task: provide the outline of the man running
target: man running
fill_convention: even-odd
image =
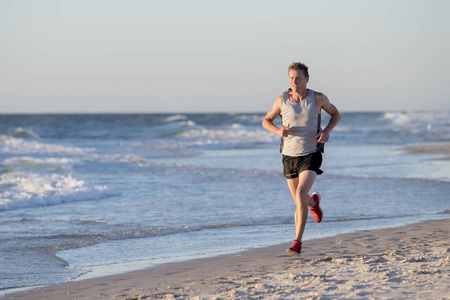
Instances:
[[[294,256],[299,256],[301,252],[302,240],[309,208],[315,222],[319,223],[322,219],[322,211],[320,207],[320,194],[316,192],[309,196],[309,192],[315,180],[316,176],[321,174],[322,153],[324,144],[329,140],[330,133],[342,117],[337,109],[324,94],[306,88],[309,78],[308,67],[301,63],[292,63],[288,69],[290,89],[277,98],[272,107],[263,120],[262,124],[265,129],[280,136],[281,140],[280,152],[283,154],[282,158],[285,176],[291,193],[296,205],[295,218],[296,235],[292,246],[287,250],[287,254]],[[322,130],[320,126],[322,109],[332,116],[327,126]],[[279,114],[282,119],[282,128],[278,127],[272,122]]]

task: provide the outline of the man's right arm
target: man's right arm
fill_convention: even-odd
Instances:
[[[287,127],[283,126],[282,128],[277,127],[273,122],[278,115],[280,115],[281,111],[281,104],[282,96],[281,96],[277,98],[277,99],[274,103],[273,107],[271,108],[264,118],[262,124],[263,127],[270,132],[274,133],[281,137],[287,137],[289,133],[289,124]]]

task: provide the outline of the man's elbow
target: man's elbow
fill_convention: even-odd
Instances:
[[[334,108],[334,113],[331,114],[331,117],[337,121],[339,121],[341,119],[341,115],[337,108],[335,106]]]
[[[335,111],[337,112],[335,114],[334,113],[332,117],[333,117],[338,121],[341,119],[341,115],[339,111]]]

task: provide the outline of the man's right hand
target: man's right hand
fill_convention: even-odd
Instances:
[[[280,128],[280,137],[287,137],[289,134],[291,130],[290,128],[290,124],[286,125],[288,126],[282,126],[284,127]]]

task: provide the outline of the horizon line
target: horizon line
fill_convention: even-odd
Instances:
[[[267,112],[259,111],[205,111],[201,112],[187,111],[157,111],[135,112],[131,111],[127,112],[107,112],[95,111],[93,112],[0,112],[0,115],[130,115],[159,114],[253,114],[264,114]],[[408,110],[402,109],[391,109],[387,110],[340,110],[341,113],[371,113],[394,112],[441,112],[445,111],[450,112],[450,109],[412,109]]]

